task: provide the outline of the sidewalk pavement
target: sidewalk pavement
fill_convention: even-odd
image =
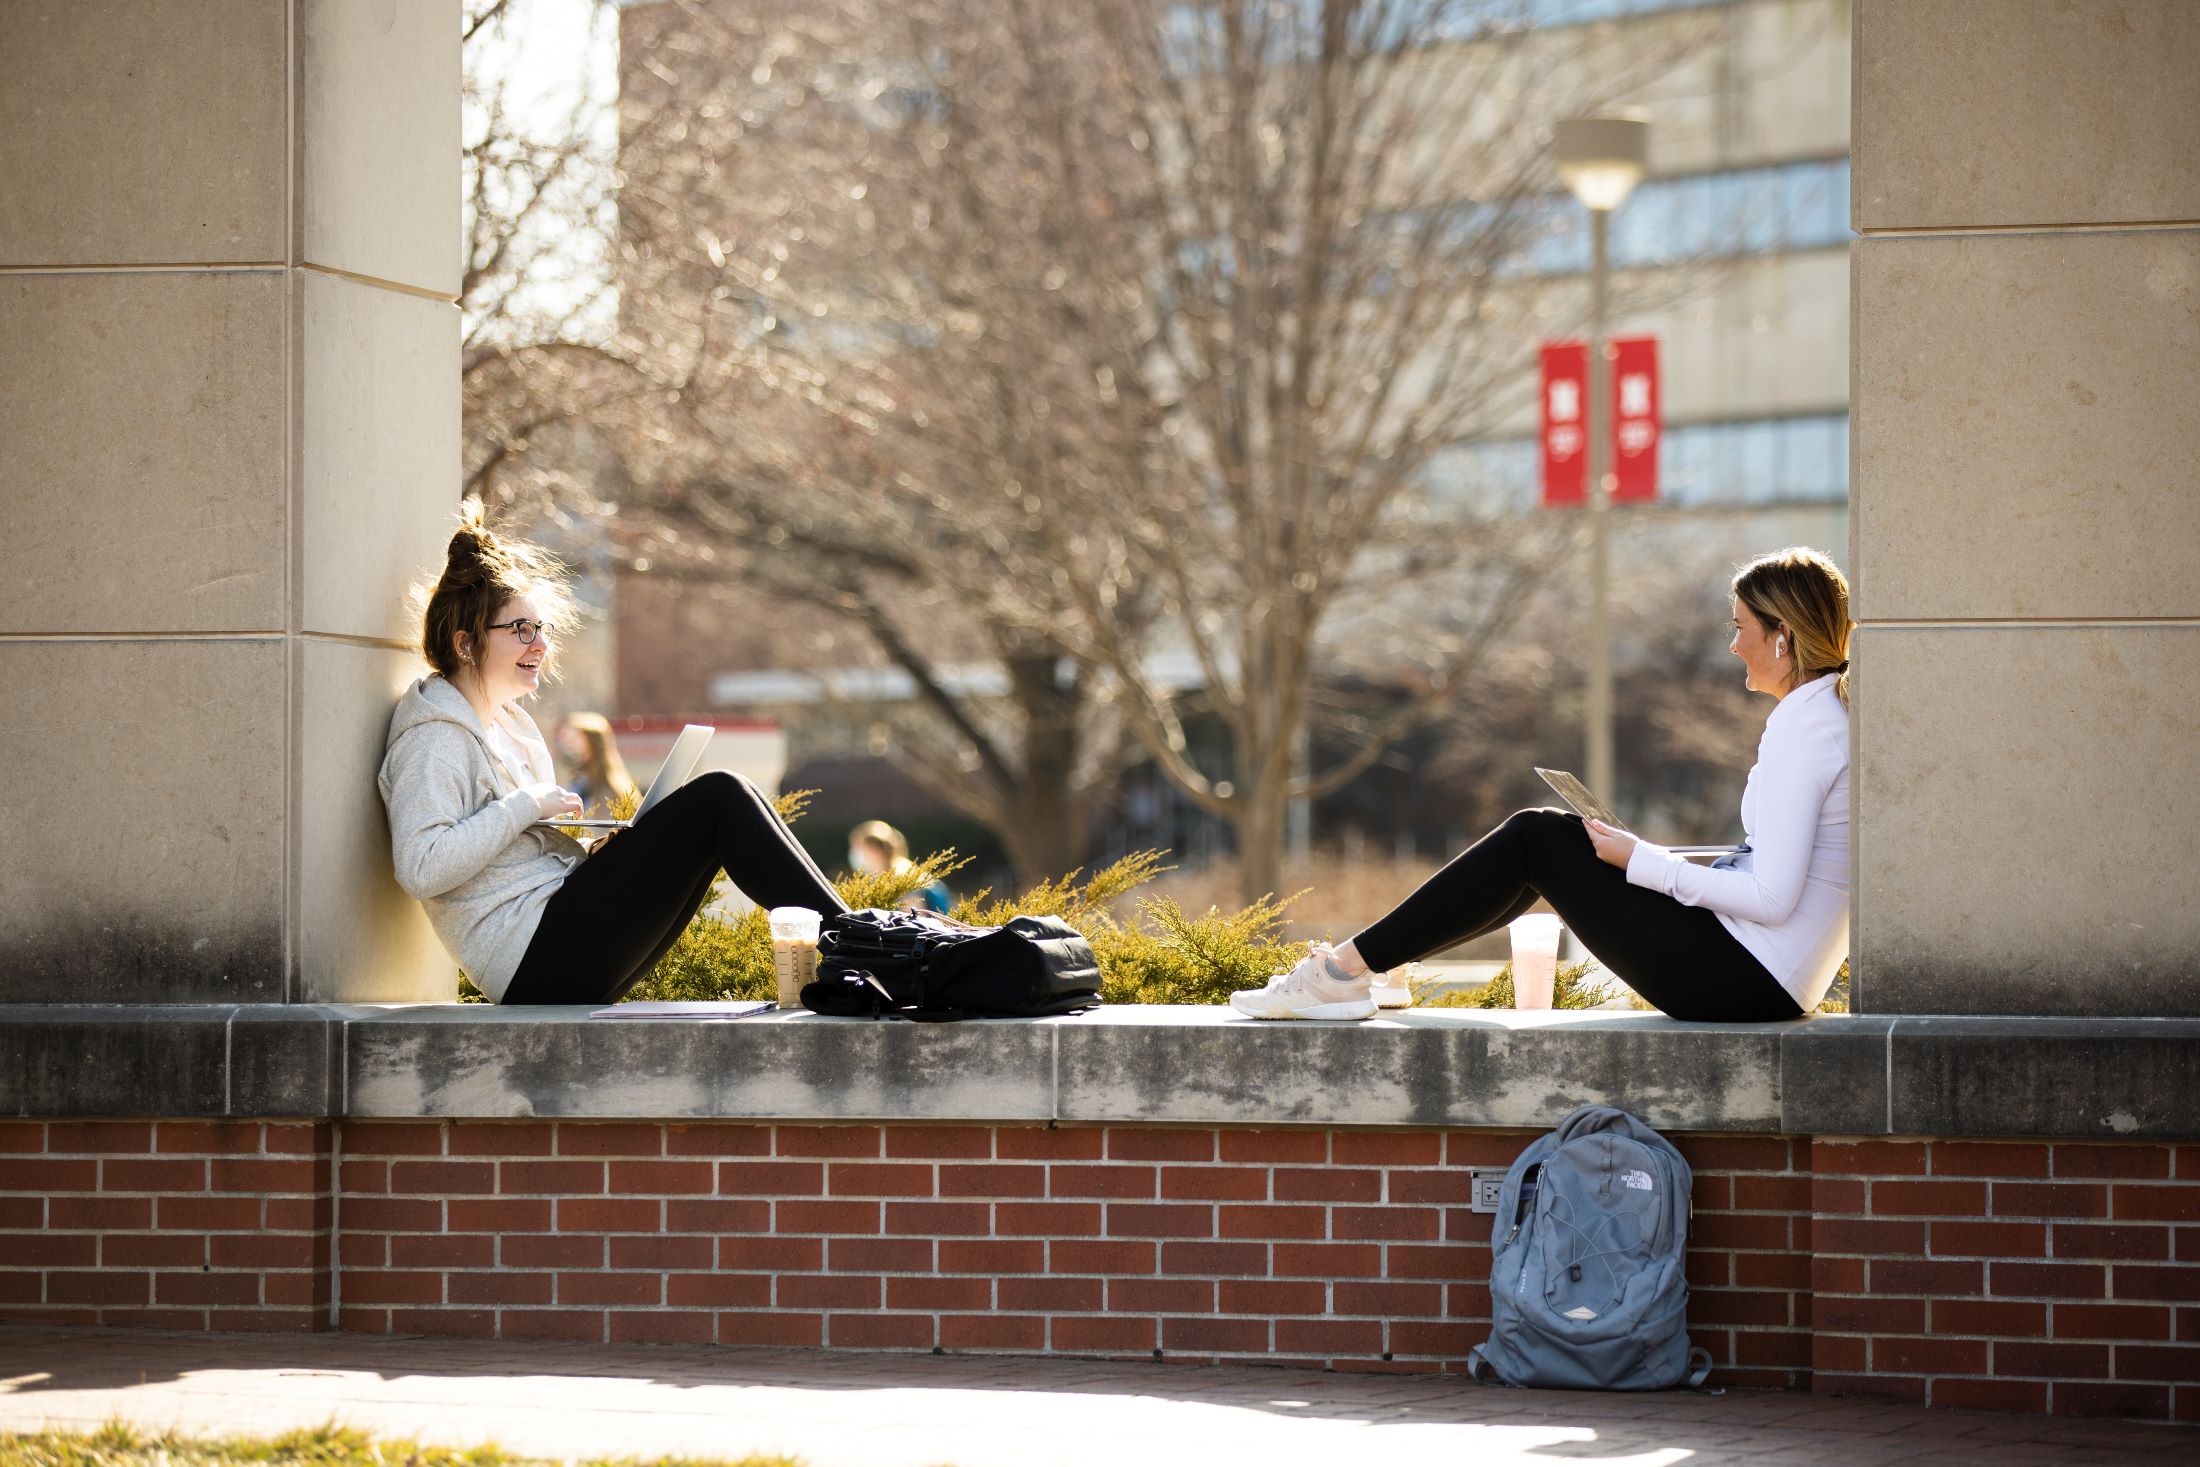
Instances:
[[[494,1441],[511,1450],[560,1458],[787,1453],[815,1467],[1147,1467],[1368,1463],[1380,1467],[1504,1467],[1579,1458],[1613,1467],[1721,1467],[1725,1464],[2116,1464],[2200,1460],[2200,1428],[1994,1415],[1775,1393],[1637,1395],[1512,1391],[1455,1378],[1021,1358],[490,1342],[364,1335],[228,1335],[0,1326],[0,1433],[97,1426],[111,1420],[192,1434],[265,1434],[334,1422],[455,1447]]]

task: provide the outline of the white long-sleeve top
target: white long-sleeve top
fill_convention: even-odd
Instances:
[[[1829,674],[1796,689],[1780,701],[1768,717],[1740,805],[1747,849],[1700,867],[1658,845],[1637,840],[1625,871],[1628,882],[1666,893],[1684,904],[1709,909],[1807,1013],[1817,1008],[1848,953],[1850,882],[1849,720]]]

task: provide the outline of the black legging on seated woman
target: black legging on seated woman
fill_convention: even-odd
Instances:
[[[1352,940],[1360,956],[1373,971],[1383,971],[1504,927],[1543,898],[1602,964],[1665,1013],[1679,1019],[1742,1022],[1794,1018],[1802,1012],[1796,1002],[1711,912],[1628,882],[1622,869],[1599,859],[1579,816],[1554,809],[1520,810],[1430,878],[1396,908]]]
[[[552,896],[502,1000],[508,1004],[606,1004],[616,1000],[651,971],[699,910],[720,870],[759,907],[806,906],[827,915],[847,910],[829,881],[800,845],[768,799],[749,780],[714,771],[695,778],[579,864]]]

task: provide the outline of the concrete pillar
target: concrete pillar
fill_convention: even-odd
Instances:
[[[0,892],[0,1001],[187,1002],[352,1000],[451,997],[453,967],[393,880],[374,776],[393,696],[416,670],[402,597],[411,577],[436,559],[458,489],[459,20],[457,0],[10,0],[0,7],[0,747]]]
[[[1857,581],[1855,978],[1859,1008],[1874,1013],[2200,1015],[2200,420],[2200,5],[2178,0],[1858,0],[1856,15],[1852,399],[1852,561]]]

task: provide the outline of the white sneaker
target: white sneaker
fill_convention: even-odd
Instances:
[[[1377,1005],[1370,996],[1370,978],[1348,976],[1323,948],[1316,947],[1290,971],[1273,976],[1265,987],[1233,993],[1230,1001],[1235,1011],[1253,1018],[1360,1020],[1375,1014]]]
[[[1419,973],[1419,964],[1409,963],[1396,969],[1374,974],[1370,995],[1380,1009],[1402,1009],[1410,1007],[1415,1002],[1410,980]]]

